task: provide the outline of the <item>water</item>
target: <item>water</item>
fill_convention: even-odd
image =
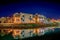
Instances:
[[[55,33],[60,32],[60,28],[55,28],[51,29],[45,30],[45,34]]]
[[[51,28],[44,28],[44,32],[41,33],[44,33],[45,36],[47,34],[47,35],[50,35],[51,33],[57,33],[60,32],[60,28],[53,28],[51,29]],[[9,34],[2,37],[0,34],[0,39],[2,39],[2,40],[13,40],[14,39],[13,36],[11,34]],[[43,36],[43,35],[40,35],[40,36]],[[32,37],[34,37],[33,35]],[[52,30],[52,29],[54,29]],[[53,31],[53,30],[55,30]],[[26,35],[27,36],[27,35]],[[40,37],[41,38],[41,37]],[[32,38],[33,39],[33,38]],[[16,39],[17,40],[17,39]]]

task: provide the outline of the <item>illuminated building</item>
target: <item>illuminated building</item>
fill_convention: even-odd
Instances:
[[[0,23],[6,23],[6,17],[1,17],[0,19]]]
[[[32,14],[22,13],[16,13],[13,15],[14,21],[14,23],[34,23],[33,16]]]
[[[13,24],[17,23],[15,24],[27,23],[46,23],[47,20],[46,17],[37,13],[35,15],[27,13],[23,13],[22,12],[18,13],[14,13],[12,17],[1,17],[0,19],[0,23],[15,23]]]
[[[14,13],[12,17],[1,17],[0,19],[0,23],[1,23],[6,26],[6,25],[9,26],[11,24],[16,24],[29,23],[42,23],[40,24],[44,23],[46,24],[47,22],[48,24],[48,21],[44,15],[41,15],[37,13],[35,15],[27,13],[25,13],[19,12],[21,13],[17,12],[19,13]],[[44,35],[44,30],[39,28],[34,28],[36,29],[31,28],[33,29],[12,29],[14,30],[11,29],[7,32],[13,31],[13,34],[14,38],[18,38],[19,37],[23,38],[27,37],[31,37],[37,34],[38,35],[42,34],[43,33]]]
[[[25,29],[17,30],[19,29],[14,30],[13,35],[14,38],[17,39],[20,37],[21,38],[25,38],[32,37],[38,35],[44,35],[44,30],[40,28],[36,28],[38,29],[36,30],[37,29]],[[37,33],[35,32],[37,31]]]
[[[14,23],[38,23],[43,22],[47,19],[45,19],[46,17],[42,15],[36,13],[35,15],[31,14],[24,13],[20,12],[21,13],[16,13],[13,15]]]

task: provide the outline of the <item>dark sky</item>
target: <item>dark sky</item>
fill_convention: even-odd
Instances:
[[[51,2],[47,1],[40,1],[34,0],[36,1],[32,0],[34,1],[31,0],[27,1],[9,1],[5,0],[7,1],[0,1],[1,2],[0,5],[0,17],[5,16],[11,16],[13,13],[18,12],[33,13],[32,14],[38,13],[46,16],[46,17],[53,18],[57,19],[60,18],[60,3],[58,2],[53,2],[49,1]]]

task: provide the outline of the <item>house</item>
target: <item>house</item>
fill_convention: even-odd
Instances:
[[[32,14],[22,13],[16,13],[13,15],[14,23],[34,23],[33,16]]]
[[[12,23],[16,24],[29,23],[47,23],[48,22],[45,16],[43,15],[41,15],[37,13],[33,15],[33,14],[26,13],[18,12],[16,13],[14,13],[12,17],[1,17],[0,19],[0,23]]]

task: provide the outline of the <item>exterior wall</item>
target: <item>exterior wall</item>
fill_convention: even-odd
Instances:
[[[21,12],[19,13],[17,13],[13,14],[13,17],[9,17],[6,19],[7,23],[14,23],[18,24],[23,23],[36,23],[36,21],[35,17],[32,17],[36,15],[31,14],[23,13]],[[45,20],[45,16],[38,14],[37,15],[38,15],[37,20],[38,23],[46,21]],[[2,21],[0,17],[0,21],[3,22],[4,22],[3,18]]]
[[[13,23],[17,24],[21,23],[20,13],[19,15],[19,13],[15,13],[13,16],[14,23],[13,21]]]
[[[6,19],[6,23],[13,23],[12,17],[7,17]]]
[[[44,22],[45,21],[45,17],[42,15],[38,15],[39,17],[39,22]]]
[[[16,40],[16,36],[18,39],[18,35],[20,38],[32,37],[34,33],[34,29],[23,29],[19,30],[14,30],[13,35]]]
[[[16,29],[14,31],[13,29],[13,34],[12,34],[15,39],[21,38],[20,37],[20,31],[22,30]]]
[[[39,28],[38,31],[38,36],[43,35],[44,35],[44,29],[43,28]]]
[[[56,20],[54,19],[49,20],[53,23],[54,22],[56,22]]]
[[[23,29],[17,30],[19,29],[15,30],[14,29],[13,35],[15,39],[22,38],[32,37],[37,35],[40,36],[38,35],[43,35],[44,34],[44,30],[39,28],[35,29],[37,28],[33,29]],[[37,30],[37,34],[36,32]]]
[[[6,21],[6,17],[1,17],[0,19],[0,23],[5,23]]]
[[[20,18],[21,17],[14,17],[14,23],[19,23],[17,24],[21,23]]]
[[[35,22],[40,23],[42,23],[47,20],[45,16],[41,15],[36,13],[34,16],[35,20],[34,18]]]
[[[38,36],[44,35],[46,32],[52,31],[53,32],[54,31],[54,27],[52,28],[41,28],[29,29],[0,29],[1,31],[2,32],[7,34],[11,32],[13,32],[13,34],[12,34],[15,39],[22,38],[24,38],[33,37],[37,35]],[[7,33],[7,31],[8,31],[8,32]],[[37,31],[37,32],[36,33],[36,31]]]
[[[14,17],[2,17],[0,19],[0,23],[13,23],[13,22],[12,18]]]
[[[27,14],[27,13],[20,13],[20,17],[21,17],[21,23],[34,23],[34,21],[33,21],[33,15],[32,14]],[[23,17],[23,16],[25,16]],[[30,19],[30,18],[32,18]],[[22,19],[24,19],[22,20]],[[23,21],[24,20],[24,21]]]
[[[35,21],[33,19],[33,15],[32,14],[20,13],[16,13],[13,15],[14,23],[35,23]],[[16,15],[21,15],[17,17],[16,16]],[[30,18],[31,15],[31,20]]]

